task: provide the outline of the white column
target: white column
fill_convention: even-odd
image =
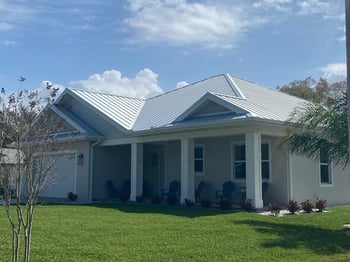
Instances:
[[[131,187],[130,200],[132,201],[136,201],[136,196],[141,195],[142,195],[143,191],[143,144],[134,143],[132,144],[131,145]]]
[[[191,200],[194,201],[194,139],[184,138],[182,139],[181,140],[181,198],[180,200],[182,204],[186,198]]]
[[[252,199],[256,208],[263,208],[262,191],[261,165],[261,135],[258,133],[245,133],[246,153],[246,189],[247,199]]]

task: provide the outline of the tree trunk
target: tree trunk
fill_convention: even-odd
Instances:
[[[25,262],[29,262],[30,260],[31,241],[32,228],[33,222],[34,209],[34,205],[32,204],[33,203],[29,204],[27,211],[27,218],[25,232],[25,239],[24,256],[24,260]]]
[[[20,239],[20,235],[14,227],[12,230],[13,235],[12,242],[12,250],[13,252],[12,257],[12,261],[14,262],[18,262],[19,260],[19,253]]]

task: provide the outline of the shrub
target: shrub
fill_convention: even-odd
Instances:
[[[205,199],[201,201],[201,206],[204,208],[210,208],[212,206],[212,202],[210,200],[206,199]]]
[[[269,203],[269,211],[275,216],[277,216],[280,212],[281,208],[280,205],[274,202],[273,203]]]
[[[309,213],[313,211],[313,206],[312,202],[308,199],[305,199],[305,200],[301,202],[301,209],[306,212]]]
[[[298,211],[299,211],[300,208],[297,201],[293,200],[289,200],[287,207],[288,211],[292,214],[294,214]]]
[[[221,200],[219,203],[220,208],[223,209],[232,209],[232,205],[230,201],[228,200]]]
[[[154,196],[152,199],[152,204],[158,204],[162,202],[162,198],[159,196]]]
[[[77,194],[73,193],[74,192],[70,192],[66,194],[68,195],[67,196],[70,201],[74,201],[78,198]]]
[[[326,200],[322,199],[318,199],[318,197],[315,202],[315,206],[318,210],[318,212],[323,212],[321,211],[325,210],[326,204]]]
[[[188,207],[193,207],[194,206],[194,202],[193,201],[189,199],[185,199],[185,205]]]
[[[255,207],[253,203],[253,200],[251,199],[247,199],[243,201],[240,206],[241,206],[242,209],[248,212],[252,212],[256,211]]]
[[[138,195],[140,196],[136,196],[136,201],[137,203],[141,203],[144,202],[145,199],[143,195]]]
[[[168,205],[175,205],[178,201],[178,200],[175,194],[169,194],[167,200]]]

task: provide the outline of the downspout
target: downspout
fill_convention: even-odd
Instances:
[[[93,177],[94,159],[93,154],[94,156],[94,147],[99,144],[102,140],[103,139],[98,139],[97,141],[90,145],[89,160],[89,192],[88,201],[91,202],[92,202],[92,191]]]

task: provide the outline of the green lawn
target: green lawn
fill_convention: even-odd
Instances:
[[[222,211],[218,209],[189,208],[177,206],[125,204],[105,205],[44,205],[38,207],[34,223],[32,254],[32,261],[217,261],[350,261],[350,229],[343,228],[343,224],[350,223],[350,207],[329,208],[327,213],[317,213],[277,217],[263,216],[256,213],[234,212]],[[2,207],[0,215],[0,261],[10,261],[10,231]]]

